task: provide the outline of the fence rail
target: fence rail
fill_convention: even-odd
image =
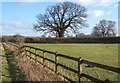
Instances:
[[[43,63],[39,62],[40,61],[36,61],[48,68],[56,73],[58,68],[58,66],[59,66],[70,71],[74,73],[79,74],[78,76],[78,79],[80,79],[79,75],[80,75],[80,70],[76,70],[67,66],[63,64],[58,62],[58,57],[62,57],[68,59],[78,62],[79,58],[69,56],[61,54],[54,52],[49,51],[42,49],[37,48],[29,46],[25,46],[23,47],[27,49],[28,47],[29,49],[29,50],[25,50],[25,52],[29,52],[29,53],[39,57],[43,59]],[[35,53],[31,51],[30,50],[32,49],[36,49],[33,51],[37,50],[35,51],[42,51],[44,56],[45,53],[53,54],[55,56],[55,60],[52,60],[41,55]],[[55,63],[55,69],[52,69],[48,67],[44,64],[45,61],[48,61],[53,63],[54,65]],[[68,76],[64,76],[67,80],[72,81],[68,78],[66,77]],[[27,55],[28,56],[32,59],[37,60],[31,57],[31,56]],[[63,76],[63,75],[59,73],[59,75]],[[80,64],[79,63],[79,65],[80,65]],[[78,67],[78,69],[79,69],[79,68]]]
[[[82,60],[82,63],[88,64],[96,67],[104,69],[118,73],[120,73],[120,68],[117,68],[106,65],[100,64],[98,63],[85,60]]]
[[[80,82],[82,77],[84,77],[92,81],[96,82],[100,81],[98,82],[105,82],[105,80],[101,80],[94,77],[88,75],[84,73],[81,73],[81,66],[79,65],[84,64],[86,64],[94,66],[100,68],[111,71],[116,73],[120,73],[120,68],[113,67],[106,65],[100,64],[98,63],[85,60],[82,60],[80,57],[78,58],[65,55],[50,51],[48,51],[46,50],[33,47],[24,45],[25,46],[20,47],[20,49],[19,46],[12,43],[6,43],[16,48],[18,48],[23,52],[27,53],[23,55],[25,55],[29,57],[37,62],[41,64],[45,67],[55,72],[56,73],[57,73],[62,76],[66,79],[71,82],[73,82],[73,80],[72,80],[66,76],[62,74],[57,71],[58,70],[58,66],[59,66],[72,72],[78,75],[78,81]],[[60,57],[74,61],[76,61],[78,66],[77,65],[77,69],[74,69],[63,64],[58,62],[58,57]],[[55,63],[55,69],[53,69],[49,67],[44,64],[45,61],[48,61],[53,63],[54,65]],[[48,58],[44,57],[45,53],[53,54],[55,56],[54,60],[52,60]],[[31,54],[32,54],[36,57],[42,58],[43,60],[43,62],[38,61],[37,59],[32,57]],[[36,54],[36,51],[42,51],[43,53],[42,55],[38,54]],[[34,49],[34,52],[31,51],[31,49]],[[27,49],[28,47],[29,49],[29,50]],[[30,54],[27,54],[28,52]]]

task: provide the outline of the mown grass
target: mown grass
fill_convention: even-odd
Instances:
[[[99,63],[115,67],[118,67],[118,44],[35,44],[27,43],[24,45],[29,45],[35,47],[47,50],[56,52],[70,56],[77,57],[82,57],[82,59],[88,60],[90,61]],[[118,74],[117,74],[113,72],[97,68],[96,67],[90,68],[84,67],[87,65],[82,65],[83,69],[82,73],[83,72],[93,76],[103,80],[108,79],[112,81],[117,81],[118,79]],[[65,59],[61,58],[60,61],[61,63],[66,64],[76,69],[77,67],[73,61],[73,63],[68,61]],[[74,74],[69,74],[72,75]]]
[[[12,79],[10,76],[9,67],[6,56],[5,57],[5,52],[3,48],[2,49],[1,56],[2,64],[1,62],[2,68],[1,67],[2,71],[2,77],[1,75],[2,81],[11,81]],[[1,46],[2,48],[2,43]]]
[[[2,81],[11,81],[10,72],[9,73],[9,68],[6,57],[3,55],[2,58]]]
[[[4,45],[3,47],[4,49],[2,57],[2,82],[6,82],[10,81],[8,82],[13,81],[24,81],[25,77],[25,76],[21,71],[17,65],[17,63],[15,57],[13,53],[14,52],[9,49]]]

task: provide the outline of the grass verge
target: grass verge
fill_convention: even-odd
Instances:
[[[2,79],[3,78],[2,80],[3,82],[8,81],[24,81],[25,76],[17,65],[17,63],[15,57],[13,53],[14,52],[10,50],[4,45],[3,44],[4,52],[4,53],[2,57],[3,61],[2,60],[3,63],[2,64],[3,68],[2,66],[3,71],[2,69],[2,77],[3,75]]]

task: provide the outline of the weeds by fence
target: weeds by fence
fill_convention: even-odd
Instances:
[[[77,75],[78,81],[79,82],[81,82],[81,78],[84,77],[92,81],[97,82],[105,82],[110,80],[101,80],[97,78],[91,76],[81,72],[82,68],[81,69],[81,64],[88,64],[88,65],[100,68],[111,71],[116,73],[120,73],[120,68],[117,68],[101,64],[94,62],[89,61],[81,59],[81,57],[78,58],[65,55],[50,51],[49,51],[42,49],[37,48],[29,46],[25,46],[25,45],[21,47],[20,47],[15,44],[8,42],[10,43],[7,43],[8,46],[15,51],[19,50],[20,52],[21,53],[22,53],[30,58],[30,59],[35,61],[35,62],[40,64],[56,73],[63,77],[67,80],[71,82],[72,82],[74,81],[67,76],[63,75],[63,74],[58,72],[58,68],[61,67],[70,71],[71,72],[75,73]],[[62,57],[63,58],[69,59],[69,60],[77,62],[77,69],[72,68],[65,65],[59,62],[58,59]],[[52,68],[51,68],[46,65],[45,66],[45,61],[48,61],[54,64],[56,66]],[[54,56],[54,60],[49,58],[47,58],[45,57],[46,53],[52,54]],[[42,53],[43,54],[38,54],[37,51],[41,51]],[[38,56],[41,60],[42,58],[42,61],[39,61]],[[34,56],[34,57],[32,56],[33,54]]]

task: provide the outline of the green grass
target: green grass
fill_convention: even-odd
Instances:
[[[2,81],[11,81],[10,72],[9,73],[9,68],[6,57],[3,55],[2,58]]]
[[[82,59],[83,59],[99,63],[115,67],[118,67],[118,44],[35,44],[27,43],[24,45],[29,45],[35,47],[47,50],[56,52],[70,56],[77,57],[82,57]],[[83,72],[84,72],[95,77],[102,79],[102,80],[109,79],[113,81],[114,81],[118,80],[117,76],[119,75],[117,74],[116,73],[101,69],[95,67],[93,68],[88,68],[84,66],[86,65],[83,65]],[[61,58],[61,59],[59,58],[61,63],[69,65],[71,67],[76,69],[77,67],[77,66],[74,62],[70,62],[65,59]],[[69,74],[72,75],[74,74]]]
[[[9,71],[9,67],[6,56],[5,55],[5,51],[2,49],[1,57],[2,56],[1,58],[2,62],[2,75],[1,78],[2,76],[2,81],[11,81],[10,72]],[[2,47],[2,44],[1,45]]]
[[[4,46],[4,49],[2,57],[2,80],[3,82],[10,81],[24,81],[25,77],[25,76],[21,71],[17,65],[17,63],[15,57],[13,53],[14,52],[8,49],[7,48],[4,44],[3,48]]]

